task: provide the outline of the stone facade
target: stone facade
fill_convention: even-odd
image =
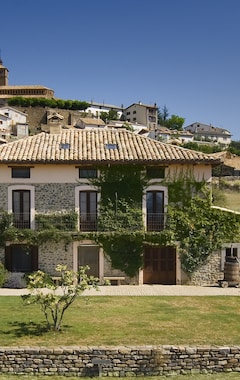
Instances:
[[[226,347],[196,346],[151,346],[131,347],[127,346],[117,347],[58,347],[54,348],[34,347],[30,348],[18,347],[0,347],[0,373],[43,375],[88,376],[113,376],[117,377],[132,376],[153,376],[183,374],[210,373],[219,372],[240,372],[240,346]]]
[[[57,243],[53,242],[47,242],[40,246],[39,247],[39,254],[38,252],[39,260],[39,270],[44,271],[53,276],[57,276],[55,269],[58,264],[65,265],[70,269],[73,269],[73,257],[70,244],[66,244],[61,242]]]
[[[58,183],[38,184],[34,185],[35,187],[35,210],[40,213],[49,211],[52,212],[61,212],[65,210],[71,211],[75,209],[75,196],[74,191],[75,187],[79,185],[77,182],[75,183]]]
[[[223,278],[223,272],[221,269],[221,251],[219,250],[213,253],[208,257],[206,261],[199,269],[195,271],[191,278],[188,282],[188,284],[193,285],[203,286],[210,285],[218,284],[218,280],[224,279]]]
[[[85,112],[77,111],[73,111],[64,109],[60,109],[56,108],[52,109],[47,107],[25,107],[13,106],[17,109],[27,114],[27,120],[29,127],[30,134],[33,135],[38,133],[42,131],[40,130],[45,130],[48,124],[47,117],[49,111],[56,112],[54,113],[59,113],[63,118],[61,122],[61,125],[66,126],[70,126],[74,124],[75,124],[76,119],[80,117]]]
[[[37,184],[33,183],[28,183],[28,186],[33,186],[35,189],[35,209],[36,213],[53,212],[58,212],[75,210],[75,196],[74,191],[76,186],[79,186],[79,183],[75,182],[76,183],[50,183],[46,184],[40,183]],[[5,211],[9,210],[8,209],[8,189],[13,183],[7,183],[5,184],[1,184],[1,190],[2,196],[0,204],[0,208]],[[18,182],[19,188],[25,184]]]

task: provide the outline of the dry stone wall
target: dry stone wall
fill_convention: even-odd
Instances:
[[[0,347],[0,373],[23,374],[30,374],[78,376],[113,376],[117,377],[132,376],[156,376],[163,375],[205,373],[222,372],[240,372],[240,346],[228,347],[222,347],[200,346],[196,347],[182,346],[155,346],[127,347],[67,347],[45,348],[32,347],[28,348],[20,347],[10,347],[8,348]]]
[[[195,271],[188,283],[190,285],[204,286],[209,285],[214,285],[218,284],[218,280],[224,279],[223,278],[223,272],[221,269],[221,251],[219,250],[214,252],[213,252],[207,259],[205,263],[199,268]]]

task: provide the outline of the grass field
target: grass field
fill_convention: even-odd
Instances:
[[[232,210],[240,212],[240,193],[239,191],[235,191],[228,189],[221,189],[221,190],[215,187],[213,191],[214,196],[215,200],[214,205],[231,209]]]
[[[186,344],[211,345],[240,345],[240,304],[239,297],[218,296],[214,297],[108,297],[90,297],[88,303],[85,297],[80,297],[66,312],[61,332],[56,333],[46,331],[44,318],[37,305],[24,306],[20,297],[2,297],[0,299],[1,316],[0,321],[0,338],[1,346],[41,346],[72,345],[153,345],[170,344],[181,345]]]
[[[240,345],[240,310],[239,297],[220,296],[214,297],[124,297],[79,297],[66,313],[62,331],[57,333],[46,331],[44,318],[37,305],[24,306],[20,297],[7,297],[1,296],[0,301],[1,316],[0,321],[0,338],[1,346],[38,346],[77,345],[81,346],[116,345],[158,345],[162,344],[189,345]],[[147,377],[140,379],[149,380],[173,379],[178,380],[239,380],[240,373],[219,373],[217,374],[201,374]],[[0,380],[30,380],[34,376],[20,375],[6,375],[0,374]],[[67,377],[51,376],[51,380],[65,380]],[[46,376],[36,376],[37,380],[46,380]],[[73,380],[77,377],[68,377],[68,380]],[[114,380],[109,376],[107,380]],[[134,380],[135,378],[128,378],[128,380]]]
[[[226,198],[226,205],[225,207],[235,210],[240,212],[240,192],[238,192],[227,190],[229,191],[224,191],[224,194]]]

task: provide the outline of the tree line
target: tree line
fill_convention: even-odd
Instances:
[[[90,106],[88,102],[76,100],[68,100],[49,98],[35,98],[29,97],[31,98],[19,97],[14,97],[9,99],[8,100],[8,105],[11,106],[32,107],[46,107],[63,109],[74,110],[85,110]]]

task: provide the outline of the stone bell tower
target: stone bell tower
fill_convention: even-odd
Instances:
[[[3,63],[1,58],[1,54],[0,55],[0,86],[8,86],[8,72],[9,72],[7,68],[3,66]],[[0,52],[1,53],[1,50]]]

